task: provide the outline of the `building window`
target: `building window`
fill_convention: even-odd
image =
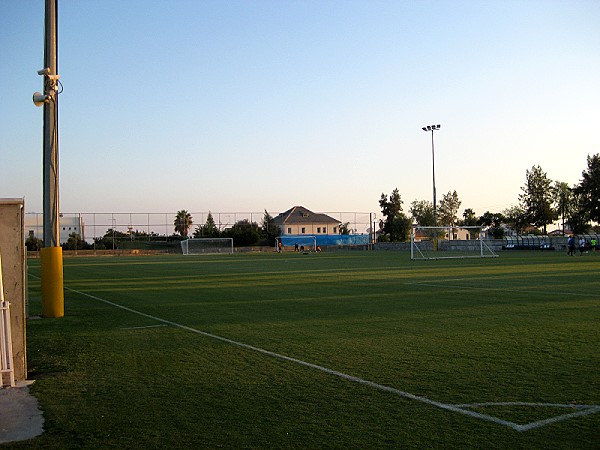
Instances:
[[[321,229],[319,226],[317,229],[317,233],[321,233]]]
[[[287,229],[287,234],[292,234],[292,229],[293,228],[289,227]]]
[[[301,234],[305,234],[305,227],[302,227],[301,230]]]
[[[325,233],[327,233],[327,228],[325,227],[323,227],[323,233],[327,234]]]
[[[333,234],[337,234],[336,228],[337,229],[338,228],[334,227],[333,228]]]

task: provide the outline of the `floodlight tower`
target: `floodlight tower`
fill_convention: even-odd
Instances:
[[[44,247],[41,252],[42,284],[42,313],[44,317],[62,317],[64,313],[64,302],[62,249],[60,245],[59,218],[58,163],[58,112],[59,76],[57,72],[57,49],[58,33],[57,6],[58,0],[45,0],[45,29],[44,68],[37,73],[44,77],[44,93],[37,92],[33,94],[33,101],[36,106],[43,106],[44,113],[43,128],[43,198],[44,228]]]
[[[437,227],[437,211],[436,196],[435,173],[435,163],[434,140],[434,132],[440,129],[442,125],[429,125],[421,128],[426,132],[431,132],[432,163],[432,168],[433,178],[432,176],[433,184],[433,214],[434,226]],[[437,250],[437,232],[436,228],[434,228],[434,249]]]

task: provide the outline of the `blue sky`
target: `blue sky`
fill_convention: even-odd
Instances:
[[[64,90],[60,97],[60,199],[62,212],[264,211],[278,213],[298,203],[315,211],[379,212],[378,197],[398,187],[407,211],[412,200],[431,200],[431,140],[420,128],[431,123],[443,125],[435,137],[437,198],[456,189],[464,208],[473,208],[479,216],[488,210],[498,212],[517,203],[526,170],[538,163],[552,180],[578,183],[588,154],[600,153],[600,26],[600,2],[595,0],[447,1],[223,1],[59,0],[59,71]],[[44,0],[1,1],[0,6],[0,61],[2,96],[0,111],[0,197],[25,197],[27,212],[42,211],[42,110],[31,103],[32,92],[42,90],[43,42]]]

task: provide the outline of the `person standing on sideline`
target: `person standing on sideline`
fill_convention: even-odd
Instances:
[[[583,236],[579,240],[579,244],[580,256],[582,256],[585,249],[585,244],[586,242]]]
[[[595,237],[591,239],[591,248],[594,253],[596,250],[596,248],[597,242]]]
[[[282,244],[281,239],[278,243],[278,252],[281,253],[282,251]]]
[[[575,240],[573,236],[569,236],[567,244],[568,248],[568,255],[570,256],[574,256],[575,248]]]

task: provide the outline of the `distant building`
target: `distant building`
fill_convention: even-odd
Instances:
[[[316,235],[339,234],[339,229],[340,221],[325,214],[315,213],[301,206],[294,206],[294,207],[280,214],[274,218],[273,222],[281,231],[281,235],[304,235],[302,234]]]
[[[59,238],[60,244],[67,242],[70,234],[75,233],[79,235],[82,240],[85,240],[85,226],[80,216],[64,217],[62,215],[59,219]],[[34,237],[43,240],[43,214],[25,214],[25,238]]]
[[[451,238],[453,240],[468,240],[475,239],[475,237],[472,231],[470,230],[459,227],[455,228],[453,228],[453,230]]]

